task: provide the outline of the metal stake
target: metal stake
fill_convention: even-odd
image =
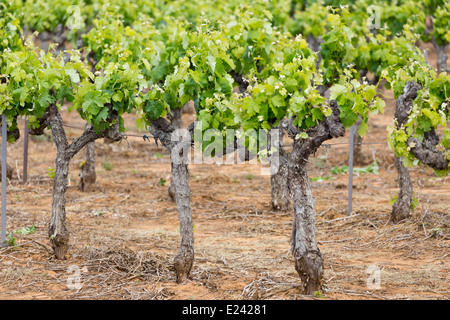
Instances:
[[[5,114],[2,114],[2,152],[1,156],[2,166],[1,170],[2,178],[1,207],[1,247],[4,247],[6,244],[5,239],[6,241],[6,191],[7,169],[7,127],[6,118]]]
[[[25,120],[24,135],[24,144],[23,163],[23,179],[22,183],[25,185],[28,179],[28,174],[27,170],[28,164],[28,144],[29,140],[28,127],[28,119]]]
[[[348,215],[351,215],[352,211],[352,199],[353,179],[353,163],[354,143],[354,138],[355,126],[353,125],[350,130],[349,145],[349,174],[348,195]]]

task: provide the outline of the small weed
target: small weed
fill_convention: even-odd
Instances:
[[[23,227],[20,229],[13,231],[14,234],[21,235],[28,235],[32,234],[36,232],[35,226],[33,224],[32,226],[27,228]]]
[[[12,234],[14,233],[10,233],[6,238],[5,240],[5,244],[10,247],[15,247],[17,244],[17,238]]]
[[[362,173],[360,174],[368,173],[379,174],[379,168],[378,164],[375,160],[373,163],[368,166],[361,168],[353,168],[353,172],[356,173]],[[337,166],[333,167],[330,171],[331,174],[345,174],[349,172],[349,167],[345,165],[344,165],[340,167]]]
[[[353,172],[354,171],[356,173],[368,173],[379,174],[379,167],[377,162],[375,160],[373,163],[365,167],[361,168],[354,168]]]
[[[413,210],[418,206],[419,202],[417,198],[413,196],[412,197],[410,207],[411,207],[411,211],[415,211]]]
[[[159,185],[164,186],[167,181],[163,178],[160,178],[159,182],[158,183]]]
[[[321,182],[333,179],[332,177],[328,176],[319,176],[315,177],[311,177],[310,180],[314,182]]]
[[[343,174],[348,173],[349,169],[349,167],[345,165],[344,165],[340,167],[337,166],[333,167],[330,171],[331,174]]]
[[[95,216],[102,216],[106,213],[99,211],[101,210],[96,210],[92,212],[92,215]]]
[[[413,210],[418,206],[419,202],[417,198],[413,196],[412,196],[410,205],[411,211],[415,211]],[[390,205],[394,205],[394,204],[397,200],[398,199],[398,195],[391,197],[390,201],[389,202]]]
[[[252,180],[256,177],[252,174],[247,174],[243,177],[248,180]]]
[[[443,228],[434,228],[428,231],[430,231],[430,236],[436,238],[440,237],[438,236],[443,236],[442,229]]]
[[[47,176],[51,179],[55,179],[56,175],[56,173],[55,168],[51,167],[50,166],[47,170]]]
[[[113,168],[113,166],[108,158],[103,162],[103,168],[108,171],[111,171]]]
[[[391,197],[389,203],[391,205],[392,205],[397,201],[398,197],[398,195]]]
[[[323,295],[322,292],[318,291],[315,291],[314,294],[314,296],[318,298],[322,298],[324,299],[327,297]]]
[[[157,152],[155,152],[154,156],[153,154],[153,159],[159,159],[163,157],[164,155],[161,154]]]

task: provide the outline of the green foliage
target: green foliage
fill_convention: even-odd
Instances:
[[[256,177],[252,174],[247,174],[243,176],[245,177],[244,178],[248,180],[252,180]]]
[[[13,233],[11,233],[6,237],[5,242],[6,246],[11,247],[15,247],[17,244],[17,237],[15,237]]]
[[[385,80],[397,98],[402,92],[406,81],[414,80],[424,87],[416,100],[410,120],[403,128],[391,129],[389,141],[397,155],[403,156],[407,165],[417,164],[406,144],[409,136],[422,140],[425,132],[444,126],[444,137],[440,147],[447,151],[450,144],[450,132],[445,126],[448,121],[448,75],[437,77],[424,63],[424,58],[415,45],[418,40],[433,36],[439,44],[449,43],[449,4],[445,1],[337,1],[331,0],[317,1],[257,0],[250,2],[201,0],[194,3],[184,0],[157,1],[136,0],[129,3],[122,0],[63,0],[51,5],[45,0],[9,0],[1,4],[0,23],[0,113],[6,113],[9,132],[17,127],[17,117],[28,116],[32,128],[37,128],[40,119],[51,106],[60,108],[65,102],[99,133],[118,123],[123,131],[123,114],[136,113],[139,128],[143,128],[193,99],[197,115],[196,133],[215,129],[210,142],[204,141],[202,147],[207,148],[219,137],[225,137],[227,129],[242,129],[241,135],[250,151],[256,152],[258,135],[278,125],[287,116],[301,130],[296,139],[309,139],[308,132],[332,112],[326,99],[319,94],[318,87],[324,85],[330,89],[330,97],[339,104],[341,121],[345,127],[351,127],[359,118],[363,120],[358,132],[362,137],[366,132],[369,113],[384,112],[385,102],[378,96],[379,82],[370,84],[367,78],[360,78],[360,71],[366,71]],[[23,42],[21,36],[24,25],[30,30],[55,32],[59,25],[69,26],[76,15],[79,19],[79,30],[72,29],[65,34],[73,41],[82,34],[83,53],[75,50],[66,53],[70,58],[65,60],[53,54],[54,47],[46,53],[33,47],[31,40]],[[368,25],[371,3],[381,8],[381,29],[371,30]],[[322,38],[320,65],[317,56],[307,45],[311,37]],[[232,90],[239,84],[249,85],[244,94]],[[433,21],[433,30],[424,31],[427,16]]]
[[[331,174],[343,174],[348,173],[349,169],[349,167],[345,165],[341,166],[337,166],[333,167],[330,171]]]
[[[438,45],[445,45],[450,43],[450,2],[446,1],[442,6],[437,7],[434,14],[433,34]]]
[[[163,178],[161,177],[158,182],[159,185],[164,186],[167,181]]]
[[[51,179],[55,179],[56,175],[56,173],[55,168],[51,167],[50,166],[47,170],[47,176]]]
[[[314,182],[320,182],[327,181],[333,179],[332,177],[326,176],[317,176],[315,177],[311,177],[310,180]]]
[[[152,157],[155,159],[159,159],[163,157],[164,157],[164,155],[157,152],[155,152],[155,153]]]
[[[366,174],[366,173],[379,174],[379,167],[378,163],[375,161],[369,165],[365,167],[359,168],[353,168],[353,172],[355,173]],[[331,174],[345,174],[349,172],[349,167],[345,165],[341,166],[337,166],[333,167],[330,171]]]
[[[356,36],[349,27],[343,23],[340,14],[328,14],[328,21],[330,24],[330,30],[323,38],[323,42],[321,45],[321,54],[323,58],[324,76],[324,83],[332,83],[337,80],[344,71],[348,69],[347,66],[352,63],[354,58],[356,57],[357,51],[351,40]],[[350,69],[354,75],[352,76],[356,76],[356,70]],[[343,14],[348,14],[347,10],[343,8]]]
[[[23,227],[20,229],[14,231],[13,233],[19,235],[28,235],[32,234],[36,232],[35,226],[33,225],[29,227]]]
[[[105,170],[107,171],[111,171],[113,170],[113,166],[109,159],[110,158],[106,158],[102,165]]]

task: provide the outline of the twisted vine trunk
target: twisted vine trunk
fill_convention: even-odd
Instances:
[[[309,176],[306,168],[307,162],[303,160],[303,156],[297,146],[297,150],[293,150],[289,158],[288,167],[288,180],[289,188],[293,203],[294,210],[292,240],[292,251],[295,261],[295,268],[303,284],[303,292],[310,295],[317,291],[320,291],[322,287],[322,281],[324,270],[323,263],[324,261],[323,256],[318,248],[315,236],[315,212],[314,208],[315,202],[312,192]]]
[[[188,180],[189,176],[187,161],[191,146],[191,140],[190,136],[181,139],[171,136],[177,129],[164,118],[153,120],[150,130],[156,141],[158,140],[169,150],[171,157],[171,162],[172,184],[180,222],[180,232],[181,238],[178,252],[174,259],[174,265],[176,273],[176,279],[177,283],[182,283],[187,279],[191,279],[191,275],[194,259],[194,238],[191,207],[191,191]]]
[[[424,133],[424,139],[421,141],[413,137],[409,137],[406,142],[415,158],[435,170],[445,170],[449,168],[450,164],[446,154],[447,150],[441,150],[435,147],[439,144],[440,139],[433,127],[431,130]],[[399,221],[410,215],[412,195],[412,187],[410,181],[408,170],[401,163],[397,168],[399,174],[400,194],[393,208],[392,217],[393,221]],[[415,83],[412,81],[406,83],[402,94],[397,98],[395,116],[397,120],[397,127],[400,128],[402,124],[406,123],[414,101],[417,96],[417,91],[421,89],[421,85]],[[396,159],[396,163],[402,160]]]
[[[62,118],[55,104],[51,104],[44,118],[40,122],[49,126],[57,149],[57,155],[55,165],[55,175],[53,189],[52,216],[49,223],[48,234],[50,238],[50,243],[57,259],[65,259],[69,246],[69,232],[66,226],[66,212],[65,207],[66,201],[65,197],[67,189],[68,179],[69,165],[74,156],[89,143],[99,138],[104,137],[117,141],[122,138],[119,129],[117,115],[110,114],[108,121],[118,123],[100,134],[97,134],[91,126],[87,126],[82,135],[69,144],[65,133]],[[33,133],[43,132],[43,127],[41,129]]]
[[[271,203],[272,209],[279,211],[286,211],[289,209],[290,201],[290,197],[287,180],[287,158],[288,156],[282,145],[283,139],[283,130],[280,128],[273,128],[278,129],[279,135],[278,146],[276,146],[279,158],[279,164],[278,171],[274,174],[271,175]]]
[[[397,199],[393,205],[391,216],[392,220],[396,223],[408,218],[411,214],[411,205],[413,188],[411,182],[409,171],[403,164],[403,159],[395,156],[395,166],[397,171],[399,187],[400,189]],[[398,97],[396,101],[396,108],[394,116],[397,120],[397,129],[407,122],[409,113],[410,113],[414,99],[417,97],[417,91],[420,90],[420,86],[415,84],[412,82],[408,82],[405,86],[403,94]]]
[[[289,154],[288,161],[288,184],[294,211],[292,237],[292,251],[295,261],[295,268],[303,284],[303,293],[311,295],[322,289],[322,284],[324,269],[324,261],[323,256],[318,248],[315,236],[315,202],[311,187],[310,180],[307,170],[307,165],[309,156],[315,153],[324,141],[337,137],[341,137],[345,134],[345,130],[339,118],[340,111],[336,101],[332,100],[329,104],[333,111],[331,115],[315,127],[309,130],[307,139],[294,139],[293,151]],[[293,126],[287,121],[283,125],[291,137],[295,137],[299,133],[298,129]]]
[[[66,214],[65,207],[66,201],[65,196],[67,189],[67,183],[70,159],[67,154],[68,144],[63,125],[63,120],[57,109],[54,105],[49,108],[51,108],[51,113],[48,120],[51,130],[53,139],[57,148],[57,156],[55,164],[55,175],[53,187],[53,193],[52,214],[49,226],[48,233],[50,238],[50,242],[57,259],[63,260],[68,251],[69,245],[69,232],[66,226]]]

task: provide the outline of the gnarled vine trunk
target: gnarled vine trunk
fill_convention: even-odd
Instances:
[[[391,217],[394,222],[398,222],[407,218],[411,215],[411,205],[413,188],[412,186],[408,168],[403,165],[403,159],[395,156],[395,164],[398,176],[398,181],[400,190],[397,199],[393,205]],[[421,88],[412,82],[408,82],[405,86],[403,94],[398,97],[396,101],[396,108],[394,116],[397,120],[396,125],[398,129],[407,122],[408,116],[411,110],[413,102],[417,95],[417,91]]]
[[[45,124],[49,126],[51,130],[53,139],[57,149],[57,156],[55,164],[55,175],[53,189],[52,213],[49,225],[48,232],[50,238],[50,242],[57,259],[65,259],[69,246],[69,232],[66,226],[66,214],[65,207],[66,201],[65,197],[67,189],[68,179],[69,165],[74,156],[90,142],[94,141],[99,138],[104,137],[117,141],[122,138],[119,129],[117,115],[110,115],[107,121],[117,123],[104,132],[97,134],[91,126],[87,126],[82,135],[69,144],[64,130],[62,118],[55,104],[51,104],[40,124]],[[32,133],[43,132],[43,127],[42,129]]]
[[[188,180],[189,176],[187,161],[191,146],[191,141],[190,137],[186,137],[182,140],[178,139],[173,139],[172,134],[176,129],[165,118],[160,118],[151,122],[150,131],[155,139],[160,141],[169,151],[171,155],[171,162],[172,184],[180,222],[180,233],[181,237],[180,246],[177,254],[174,259],[174,267],[175,267],[177,283],[181,283],[190,278],[194,260],[194,239],[192,218],[191,205],[191,191]]]
[[[292,243],[292,251],[295,261],[295,268],[303,284],[303,292],[310,295],[317,291],[320,291],[322,287],[322,280],[324,271],[323,262],[323,256],[318,248],[315,236],[315,212],[314,208],[315,202],[312,192],[310,181],[306,167],[307,161],[303,160],[303,156],[299,150],[299,146],[290,154],[288,165],[288,183],[293,203],[294,215],[293,220]]]
[[[332,115],[307,132],[309,138],[303,139],[294,139],[294,144],[293,149],[288,158],[288,184],[294,211],[292,237],[292,251],[295,261],[295,268],[303,284],[303,293],[311,295],[322,289],[322,284],[324,269],[323,260],[323,256],[318,248],[315,236],[315,202],[311,187],[310,180],[307,170],[307,165],[309,156],[315,153],[324,141],[345,135],[345,130],[339,118],[340,111],[335,100],[330,102],[330,106],[333,110]],[[285,121],[283,125],[291,137],[295,137],[299,132],[289,121]]]
[[[409,137],[406,142],[415,158],[419,160],[424,164],[436,170],[444,170],[448,169],[450,162],[446,156],[446,150],[440,150],[436,147],[439,143],[440,139],[433,127],[430,131],[424,133],[424,138],[422,142],[413,137]],[[412,189],[408,169],[403,166],[400,159],[396,158],[396,166],[399,177],[400,192],[397,200],[394,204],[392,214],[392,218],[394,222],[402,220],[410,215],[412,195]],[[395,117],[397,121],[397,128],[399,128],[408,121],[408,117],[410,113],[414,100],[417,96],[417,91],[421,89],[421,85],[411,81],[405,84],[404,91],[396,100],[396,106]]]
[[[57,148],[57,156],[55,164],[55,175],[53,187],[53,193],[52,214],[49,226],[48,233],[50,238],[50,242],[57,259],[65,259],[69,246],[69,232],[66,226],[66,216],[65,207],[66,201],[65,196],[67,189],[67,183],[70,159],[72,158],[68,157],[67,150],[69,146],[63,126],[63,120],[55,105],[51,107],[51,113],[48,120],[51,130],[53,139]]]

